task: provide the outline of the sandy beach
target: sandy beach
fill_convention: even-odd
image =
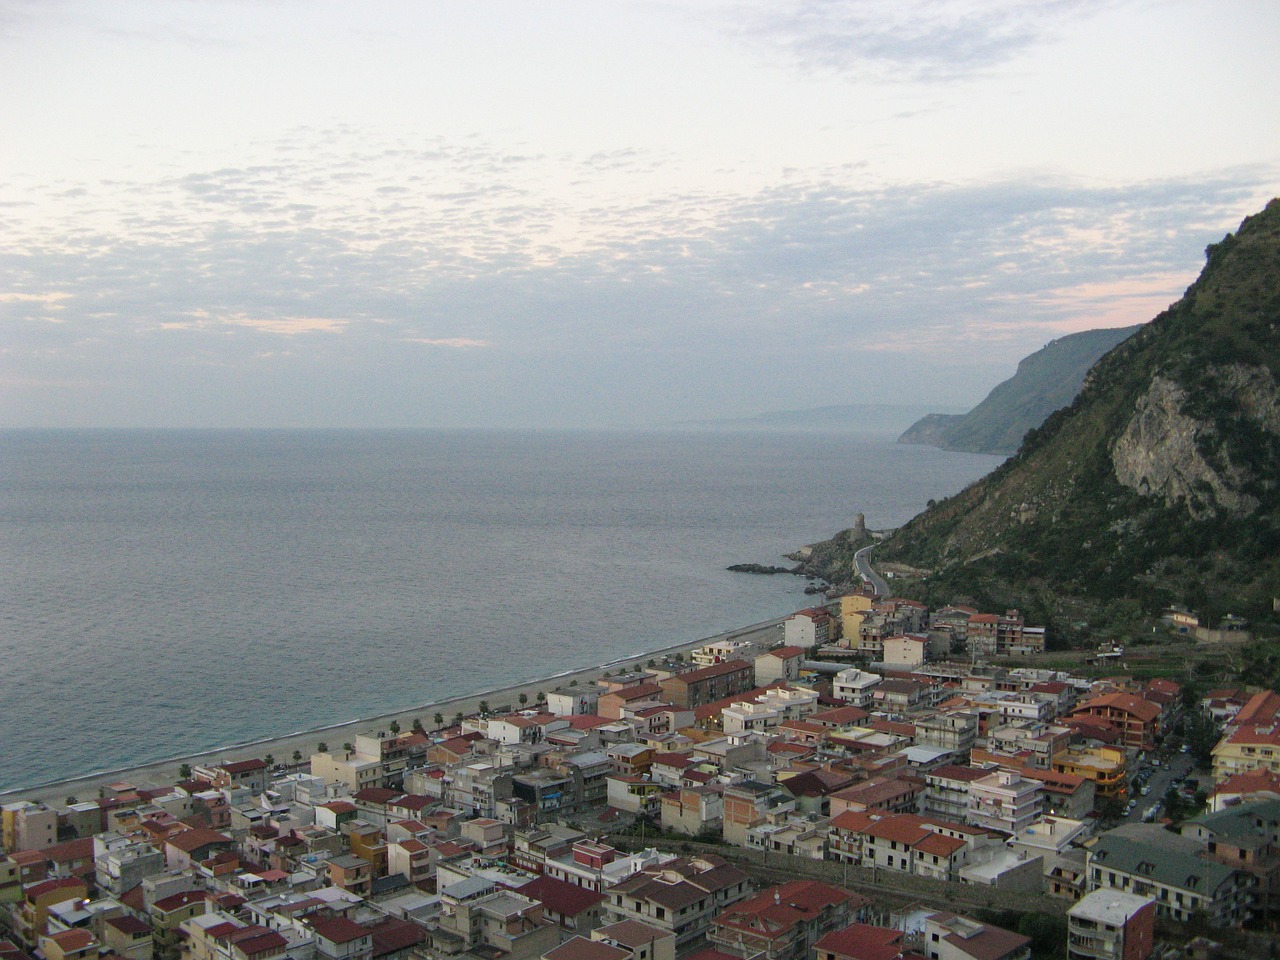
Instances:
[[[180,765],[263,758],[270,754],[277,763],[291,763],[295,750],[308,759],[322,741],[335,751],[356,735],[386,730],[393,720],[405,731],[418,719],[429,732],[435,730],[434,713],[442,713],[447,725],[458,712],[468,716],[478,712],[481,701],[487,701],[492,709],[507,705],[517,709],[519,694],[526,693],[531,706],[539,692],[548,692],[577,680],[580,684],[598,679],[606,670],[612,672],[619,667],[693,649],[715,641],[738,638],[770,643],[782,640],[782,617],[708,637],[530,682],[507,686],[312,730],[235,745],[143,765],[100,772],[27,788],[20,788],[0,795],[0,802],[21,800],[42,801],[53,807],[62,807],[72,795],[80,800],[97,799],[100,787],[122,781],[142,788],[162,786],[178,782]],[[296,769],[310,769],[305,759]]]

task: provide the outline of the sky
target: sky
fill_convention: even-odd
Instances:
[[[639,426],[849,403],[970,407],[1049,339],[1080,330],[1145,322],[1178,298],[1202,268],[1205,249],[1280,192],[1280,4],[1255,0],[681,0],[99,0],[0,0],[0,427],[550,427]]]

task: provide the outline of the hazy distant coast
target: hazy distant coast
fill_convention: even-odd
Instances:
[[[290,762],[295,749],[303,754],[302,768],[321,741],[338,750],[342,742],[360,734],[374,734],[394,721],[407,731],[417,718],[429,732],[434,731],[433,714],[440,711],[448,722],[459,712],[466,715],[478,714],[481,701],[488,701],[491,707],[517,706],[520,693],[527,693],[531,707],[539,691],[548,692],[575,681],[581,683],[598,679],[605,671],[623,665],[691,650],[717,640],[741,637],[781,641],[783,616],[708,637],[636,654],[594,666],[529,681],[318,728],[139,765],[98,772],[0,793],[5,801],[24,799],[61,806],[70,795],[82,800],[96,799],[100,787],[123,781],[139,787],[162,786],[178,782],[180,765],[220,761],[235,761],[272,755],[277,762]]]

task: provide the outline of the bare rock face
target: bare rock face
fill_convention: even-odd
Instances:
[[[1242,467],[1233,462],[1215,424],[1186,414],[1188,392],[1181,384],[1158,374],[1138,402],[1133,416],[1112,446],[1111,457],[1117,481],[1142,495],[1160,497],[1169,505],[1183,504],[1195,519],[1212,518],[1221,511],[1242,517],[1258,509],[1259,500],[1243,490],[1250,478]],[[1223,397],[1230,397],[1237,416],[1250,420],[1271,434],[1280,434],[1280,400],[1273,377],[1267,369],[1237,364],[1211,371]]]

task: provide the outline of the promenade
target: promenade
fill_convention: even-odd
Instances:
[[[277,763],[290,763],[295,750],[308,759],[322,741],[335,751],[359,734],[375,734],[396,721],[402,730],[409,730],[417,718],[429,732],[435,730],[434,713],[442,713],[448,725],[459,711],[466,716],[478,713],[481,701],[487,701],[491,708],[508,705],[518,709],[519,694],[526,693],[531,708],[539,692],[548,693],[577,679],[579,685],[595,681],[606,671],[614,672],[621,666],[688,651],[715,641],[739,638],[767,644],[782,641],[784,616],[712,636],[556,676],[494,689],[298,733],[214,749],[205,752],[127,768],[122,768],[15,790],[0,795],[0,802],[28,799],[61,808],[71,795],[81,800],[97,799],[101,787],[123,781],[142,788],[177,783],[181,766],[264,758],[270,753]],[[307,769],[306,758],[298,769]]]

